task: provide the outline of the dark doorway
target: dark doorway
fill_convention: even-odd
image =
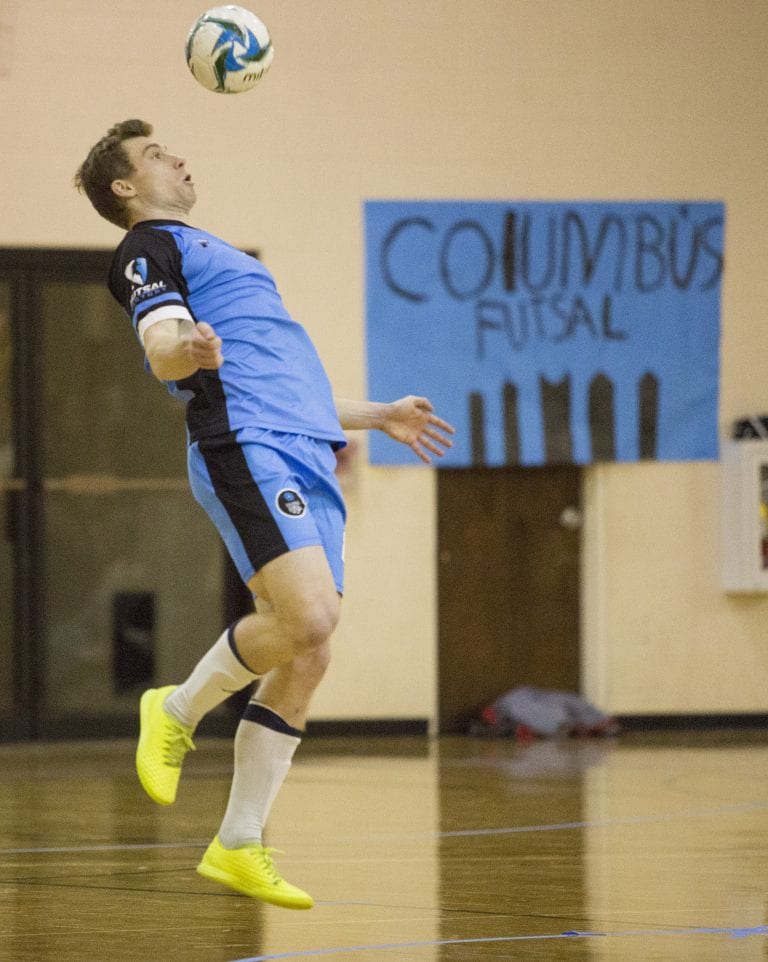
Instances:
[[[443,469],[438,472],[439,726],[443,733],[464,731],[479,708],[515,686],[524,684],[578,692],[579,686],[579,612],[580,470],[576,465],[538,467]]]

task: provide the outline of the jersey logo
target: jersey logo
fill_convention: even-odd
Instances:
[[[300,517],[306,512],[306,504],[298,493],[292,489],[283,489],[276,495],[276,505],[281,514],[287,517],[296,518]]]
[[[167,287],[164,281],[157,281],[152,283],[142,285],[138,287],[134,286],[130,300],[131,312],[137,304],[144,300],[165,292]]]
[[[135,285],[141,285],[146,284],[148,276],[148,268],[146,258],[140,257],[129,262],[124,271],[125,277]]]

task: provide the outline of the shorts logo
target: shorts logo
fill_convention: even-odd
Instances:
[[[280,513],[288,517],[295,518],[301,517],[306,512],[306,504],[299,494],[294,489],[283,489],[276,495],[276,504]]]

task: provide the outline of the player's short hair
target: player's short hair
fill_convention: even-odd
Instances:
[[[129,227],[127,211],[123,201],[112,190],[111,184],[114,180],[126,177],[133,173],[134,168],[123,146],[124,141],[138,136],[150,136],[154,130],[149,123],[138,119],[130,119],[114,125],[101,140],[93,146],[76,173],[74,180],[76,188],[87,195],[93,206],[100,215],[117,226],[124,228]]]

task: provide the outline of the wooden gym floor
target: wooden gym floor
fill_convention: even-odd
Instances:
[[[269,843],[287,852],[276,860],[284,875],[314,894],[318,902],[311,912],[291,912],[253,902],[204,881],[193,870],[224,809],[230,769],[230,743],[204,738],[188,758],[177,804],[164,810],[146,800],[133,777],[131,741],[0,745],[0,960],[14,962],[251,962],[274,959],[355,962],[457,962],[467,960],[638,962],[721,962],[768,959],[766,900],[768,877],[768,734],[761,731],[683,735],[627,734],[616,740],[514,742],[450,738],[305,740],[271,818]]]

